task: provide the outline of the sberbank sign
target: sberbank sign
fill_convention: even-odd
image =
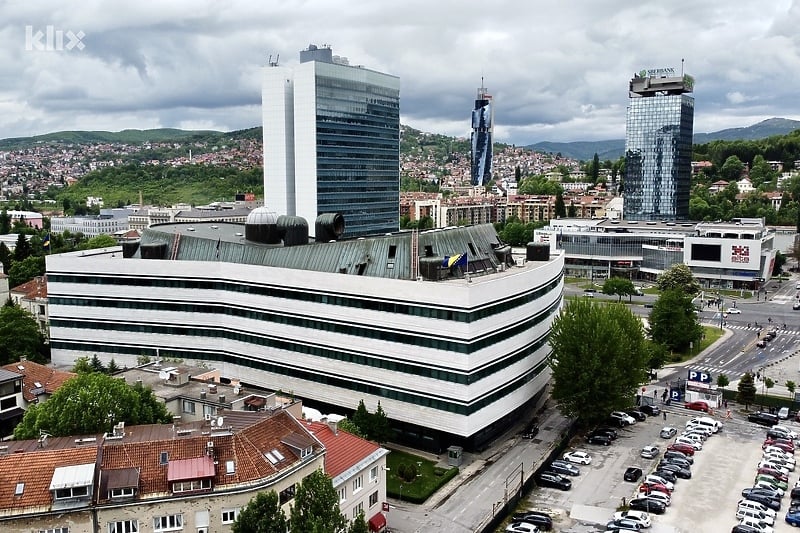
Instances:
[[[677,75],[676,74],[675,68],[670,67],[666,68],[648,69],[642,69],[639,73],[640,77],[665,76],[670,77]]]

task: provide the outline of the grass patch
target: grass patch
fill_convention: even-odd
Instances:
[[[429,460],[419,456],[396,450],[392,450],[387,457],[387,466],[390,470],[388,471],[386,484],[388,496],[415,503],[422,503],[457,474],[460,470],[456,467],[447,468],[437,467],[435,462]],[[416,470],[417,476],[410,482],[400,478],[400,472],[409,468],[412,464]]]
[[[711,345],[723,335],[723,330],[721,330],[716,326],[703,325],[704,337],[694,348],[685,352],[674,352],[669,360],[672,362],[681,362],[690,359],[700,353]]]

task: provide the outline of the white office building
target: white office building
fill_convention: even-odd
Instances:
[[[191,365],[208,362],[229,378],[290,393],[327,413],[355,409],[361,399],[372,412],[379,401],[393,424],[396,440],[440,451],[453,444],[477,448],[531,412],[550,378],[548,337],[551,324],[561,306],[563,286],[563,254],[555,253],[514,257],[490,224],[468,227],[291,246],[267,243],[259,238],[277,229],[269,224],[206,224],[154,226],[144,231],[139,248],[102,250],[47,256],[52,358],[55,365],[71,365],[75,358],[89,354],[132,367],[140,356],[179,358]],[[277,227],[278,234],[295,229]]]

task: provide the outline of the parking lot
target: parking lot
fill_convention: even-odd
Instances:
[[[555,531],[582,533],[605,531],[603,527],[620,505],[635,495],[640,483],[623,482],[623,473],[628,466],[640,466],[646,475],[653,470],[659,459],[641,459],[639,450],[646,445],[656,445],[663,451],[674,439],[660,439],[659,432],[664,425],[670,425],[682,430],[689,419],[698,413],[679,408],[669,408],[666,423],[661,416],[651,418],[619,431],[619,437],[611,446],[591,445],[576,437],[571,449],[585,451],[592,455],[592,465],[580,466],[581,476],[572,477],[572,489],[568,491],[538,488],[529,496],[529,508],[551,511],[555,518]],[[728,532],[737,522],[735,512],[743,488],[752,486],[762,451],[761,447],[767,428],[746,422],[744,414],[737,413],[732,420],[722,420],[724,427],[720,432],[708,438],[702,450],[695,454],[691,480],[677,479],[671,505],[663,515],[653,515],[652,533]],[[789,501],[787,494],[776,517],[775,532],[787,532],[794,529],[783,521]],[[797,471],[789,473],[789,488],[793,486],[800,475]],[[796,422],[787,422],[796,432],[800,427]]]

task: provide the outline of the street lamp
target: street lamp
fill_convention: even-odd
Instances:
[[[403,485],[401,482],[400,487],[400,489],[399,498],[402,503],[402,495]]]

